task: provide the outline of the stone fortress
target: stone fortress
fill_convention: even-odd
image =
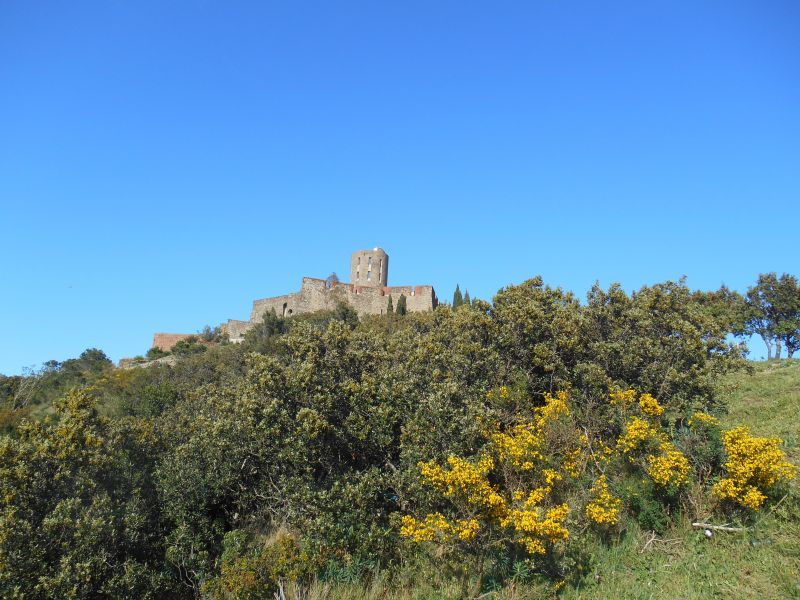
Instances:
[[[334,280],[303,277],[300,291],[280,296],[254,300],[249,321],[231,320],[222,325],[223,332],[227,334],[231,342],[238,343],[243,341],[245,333],[261,320],[266,312],[274,310],[277,316],[284,317],[334,308],[340,301],[348,304],[360,315],[380,315],[386,313],[390,297],[395,308],[401,295],[405,295],[408,312],[432,311],[439,304],[433,286],[429,285],[415,286],[388,286],[389,256],[383,249],[377,247],[370,250],[358,250],[351,255],[350,283],[341,282]],[[168,351],[179,341],[191,334],[155,333],[153,347]]]

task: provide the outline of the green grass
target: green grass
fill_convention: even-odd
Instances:
[[[741,533],[717,533],[707,540],[702,531],[691,529],[691,520],[706,518],[701,501],[696,507],[696,514],[686,515],[686,520],[648,544],[651,533],[629,529],[619,544],[597,549],[596,571],[601,583],[588,582],[582,587],[565,591],[564,598],[682,598],[686,599],[721,598],[800,598],[800,495],[796,480],[788,496],[777,505],[766,509],[747,530]],[[754,435],[783,438],[788,459],[800,465],[800,360],[753,364],[753,372],[732,374],[723,384],[729,399],[729,413],[721,420],[724,428],[747,425]]]
[[[674,599],[695,600],[715,598],[733,599],[752,598],[763,599],[800,598],[800,492],[796,479],[789,494],[778,503],[767,507],[742,533],[715,533],[711,539],[706,538],[703,531],[691,528],[691,521],[710,518],[702,493],[682,521],[658,537],[631,524],[614,543],[587,542],[586,552],[591,556],[592,572],[575,585],[565,587],[559,597],[567,599]],[[800,360],[771,363],[754,363],[752,372],[732,375],[723,384],[730,403],[730,411],[721,421],[725,428],[746,424],[754,435],[784,438],[787,455],[794,464],[800,464]],[[418,571],[406,585],[379,579],[371,585],[333,585],[319,583],[297,598],[371,600],[454,599],[460,597],[457,586],[451,585],[437,586],[435,573]],[[526,599],[554,597],[552,584],[509,586],[498,592],[483,595],[488,599]]]
[[[681,598],[685,599],[718,598],[800,598],[800,496],[796,480],[788,496],[777,505],[767,508],[746,531],[739,533],[717,533],[707,540],[702,531],[691,529],[691,520],[707,518],[702,502],[697,503],[695,514],[686,515],[685,520],[649,544],[651,533],[629,529],[619,544],[597,549],[596,571],[601,583],[588,582],[581,588],[566,590],[563,598]],[[800,465],[800,360],[754,364],[752,372],[730,375],[723,385],[729,400],[729,413],[721,419],[725,428],[748,425],[753,435],[784,438],[786,455],[794,463]]]
[[[740,373],[729,377],[725,382],[729,387],[730,412],[723,420],[724,426],[746,425],[757,435],[782,438],[786,442],[785,450],[790,460],[796,464],[800,464],[800,360],[785,360],[766,363],[755,363],[753,374]]]

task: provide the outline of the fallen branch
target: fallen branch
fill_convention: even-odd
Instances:
[[[706,523],[696,522],[691,524],[695,528],[703,529],[707,529],[715,531],[734,532],[741,532],[746,530],[746,528],[732,527],[727,526],[723,525],[715,525]]]

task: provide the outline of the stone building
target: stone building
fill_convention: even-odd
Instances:
[[[265,313],[274,310],[278,316],[284,317],[323,310],[334,309],[340,301],[351,306],[360,316],[385,314],[390,297],[395,308],[401,295],[405,295],[407,311],[412,312],[431,311],[439,304],[433,287],[429,285],[415,286],[388,286],[389,256],[382,248],[374,248],[370,250],[358,250],[351,255],[350,283],[307,277],[303,277],[300,291],[280,296],[254,300],[249,320],[230,320],[221,327],[233,343],[242,342],[246,332],[262,319]],[[155,333],[152,347],[169,352],[176,343],[194,334]]]
[[[405,295],[408,312],[431,311],[439,304],[433,287],[429,285],[415,286],[388,286],[388,274],[389,256],[382,248],[374,248],[370,250],[358,250],[351,255],[350,283],[307,277],[302,278],[301,289],[297,292],[275,297],[254,300],[249,321],[229,320],[223,327],[232,342],[241,342],[245,333],[256,323],[260,321],[266,312],[274,310],[277,315],[282,317],[335,308],[338,302],[344,302],[353,307],[360,316],[385,314],[390,296],[395,308],[401,295]]]

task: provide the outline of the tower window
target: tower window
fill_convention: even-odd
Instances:
[[[367,280],[370,281],[371,279],[371,271],[368,271],[367,276]]]
[[[357,271],[356,274],[356,279],[359,280],[360,278],[360,271]]]
[[[368,259],[368,265],[371,269],[372,258],[370,256]]]

